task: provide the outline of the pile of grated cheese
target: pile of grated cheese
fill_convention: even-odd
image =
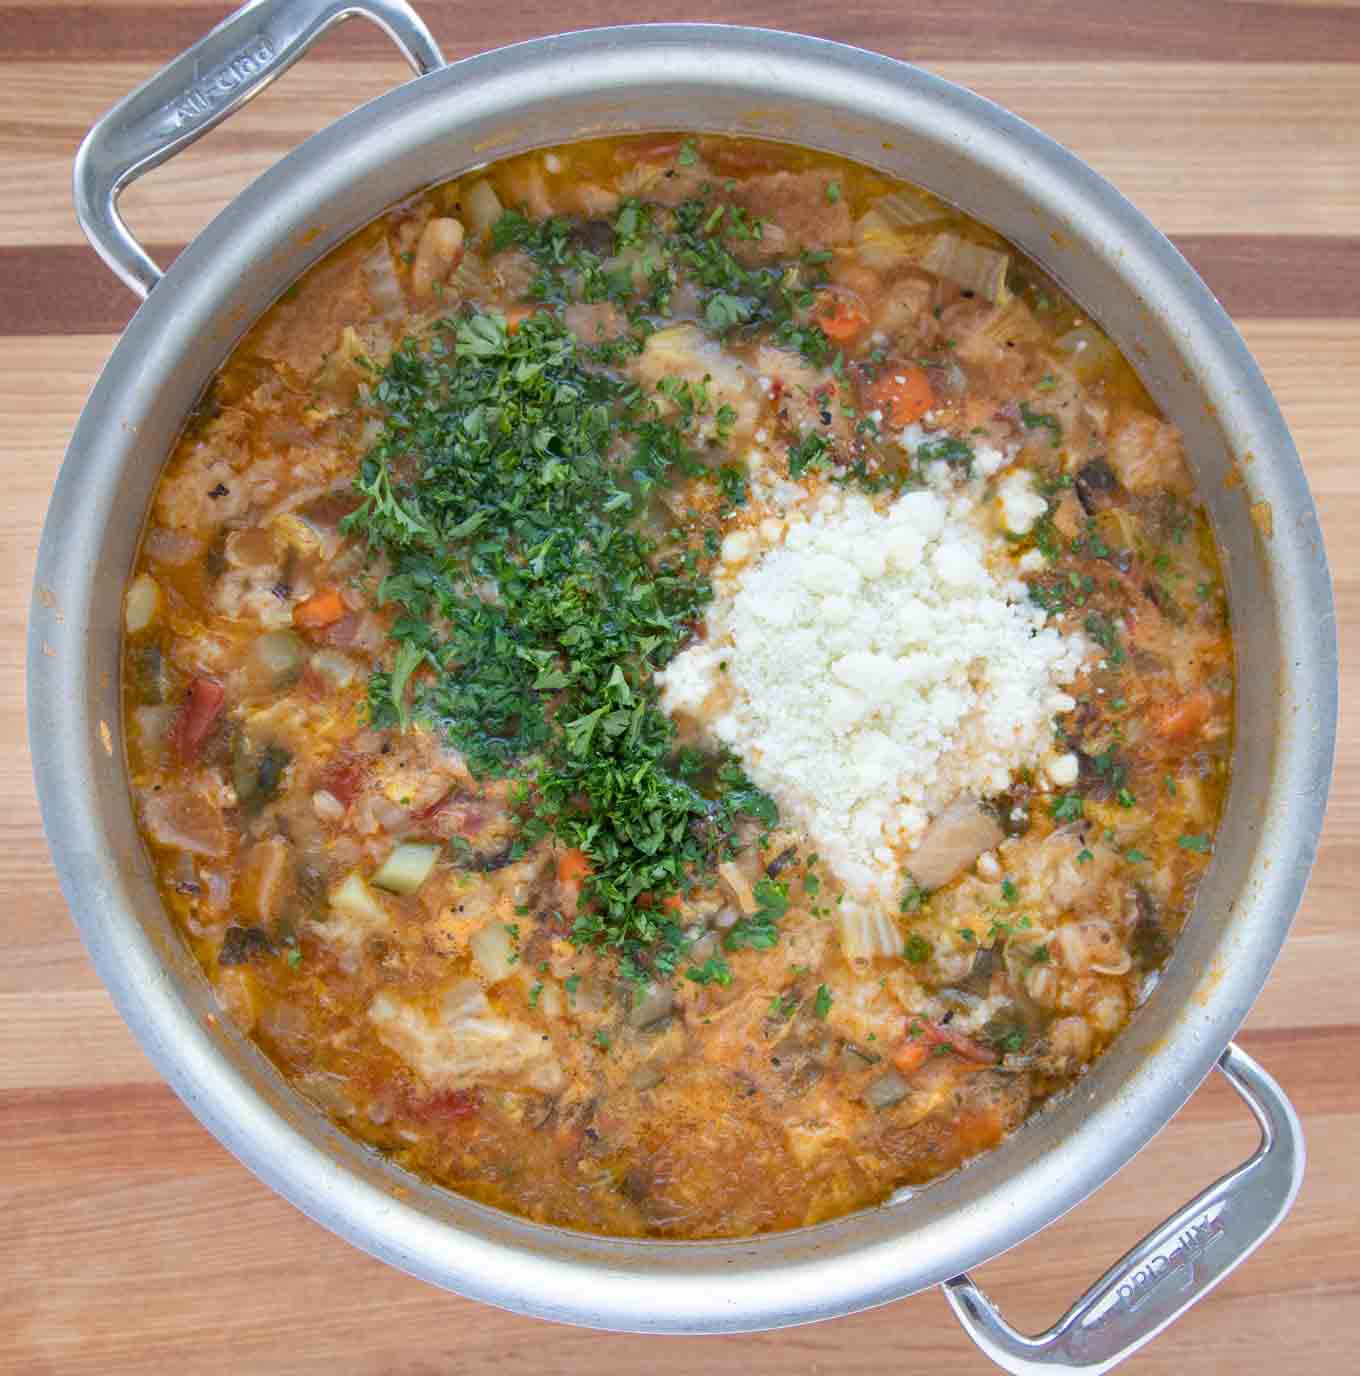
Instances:
[[[1075,706],[1062,687],[1075,678],[1090,647],[1082,636],[1062,636],[1029,600],[1009,548],[974,492],[923,489],[886,503],[824,485],[752,527],[727,536],[706,639],[682,653],[658,677],[664,708],[696,719],[705,734],[735,752],[754,781],[776,798],[787,820],[803,828],[854,899],[896,899],[905,877],[905,860],[935,814],[961,795],[985,796],[1006,789],[1016,772],[1053,754],[1053,716]],[[1018,495],[1007,490],[995,502],[1003,525]]]

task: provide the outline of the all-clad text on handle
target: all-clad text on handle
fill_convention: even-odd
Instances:
[[[388,34],[419,75],[443,66],[442,54],[427,28],[404,0],[251,0],[102,116],[83,141],[74,165],[74,198],[78,221],[101,258],[137,294],[144,298],[161,278],[161,271],[131,233],[118,210],[117,199],[128,184],[188,146],[258,94],[303,55],[331,26],[356,15],[377,24]]]
[[[1148,1342],[1235,1269],[1268,1237],[1290,1209],[1301,1183],[1306,1155],[1299,1119],[1277,1083],[1247,1054],[1231,1044],[1217,1064],[1250,1108],[1261,1129],[1261,1142],[1252,1157],[1202,1192],[1124,1256],[1047,1331],[1033,1338],[1018,1333],[966,1274],[945,1282],[946,1297],[964,1328],[987,1356],[1012,1376],[1048,1376],[1062,1372],[1102,1376]]]

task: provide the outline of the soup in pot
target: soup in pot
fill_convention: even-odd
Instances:
[[[133,801],[164,901],[228,1012],[296,1088],[356,1137],[428,1181],[539,1221],[618,1236],[730,1238],[826,1220],[939,1176],[998,1143],[1101,1056],[1157,981],[1210,859],[1228,777],[1233,712],[1232,637],[1215,545],[1174,428],[1096,323],[1014,247],[922,190],[822,154],[750,140],[672,135],[578,143],[471,172],[398,206],[310,269],[241,341],[187,426],[158,487],[126,600],[126,736]]]

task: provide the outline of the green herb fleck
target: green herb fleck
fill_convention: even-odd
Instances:
[[[909,961],[915,964],[922,964],[930,960],[933,954],[933,947],[930,942],[918,934],[913,933],[907,939],[904,946],[903,955]]]
[[[730,986],[733,978],[731,970],[724,958],[717,954],[708,958],[701,967],[691,966],[685,973],[686,978],[699,985],[716,984],[723,987]]]
[[[1044,428],[1049,431],[1051,445],[1056,448],[1062,443],[1062,427],[1056,417],[1047,413],[1034,411],[1023,401],[1020,406],[1021,419],[1026,429]]]
[[[901,913],[911,913],[919,911],[928,897],[928,893],[917,884],[915,880],[908,876],[900,905]]]

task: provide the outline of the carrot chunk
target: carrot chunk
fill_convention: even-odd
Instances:
[[[572,848],[558,852],[557,861],[557,879],[563,883],[579,883],[585,879],[590,872],[591,867],[589,859],[584,850]]]
[[[504,313],[506,320],[508,333],[513,334],[517,333],[522,324],[538,312],[539,306],[513,306],[506,309]]]
[[[819,302],[816,313],[816,322],[831,341],[843,344],[852,342],[867,328],[870,322],[866,313],[854,302],[844,296],[827,294]]]
[[[913,1073],[925,1065],[931,1054],[932,1046],[922,1034],[914,1039],[908,1038],[893,1054],[893,1062],[899,1070],[906,1074]]]
[[[945,1047],[972,1067],[995,1065],[1000,1057],[994,1049],[973,1038],[937,1024],[914,1017],[908,1020],[906,1040],[893,1052],[892,1059],[897,1068],[906,1075],[921,1069],[940,1047]]]
[[[889,368],[867,388],[865,400],[868,408],[882,410],[886,421],[894,427],[903,427],[920,419],[936,402],[929,378],[924,369],[917,366],[897,368]]]
[[[338,621],[346,614],[347,608],[338,590],[331,586],[318,591],[298,605],[294,610],[293,616],[294,624],[307,629],[322,629]]]

